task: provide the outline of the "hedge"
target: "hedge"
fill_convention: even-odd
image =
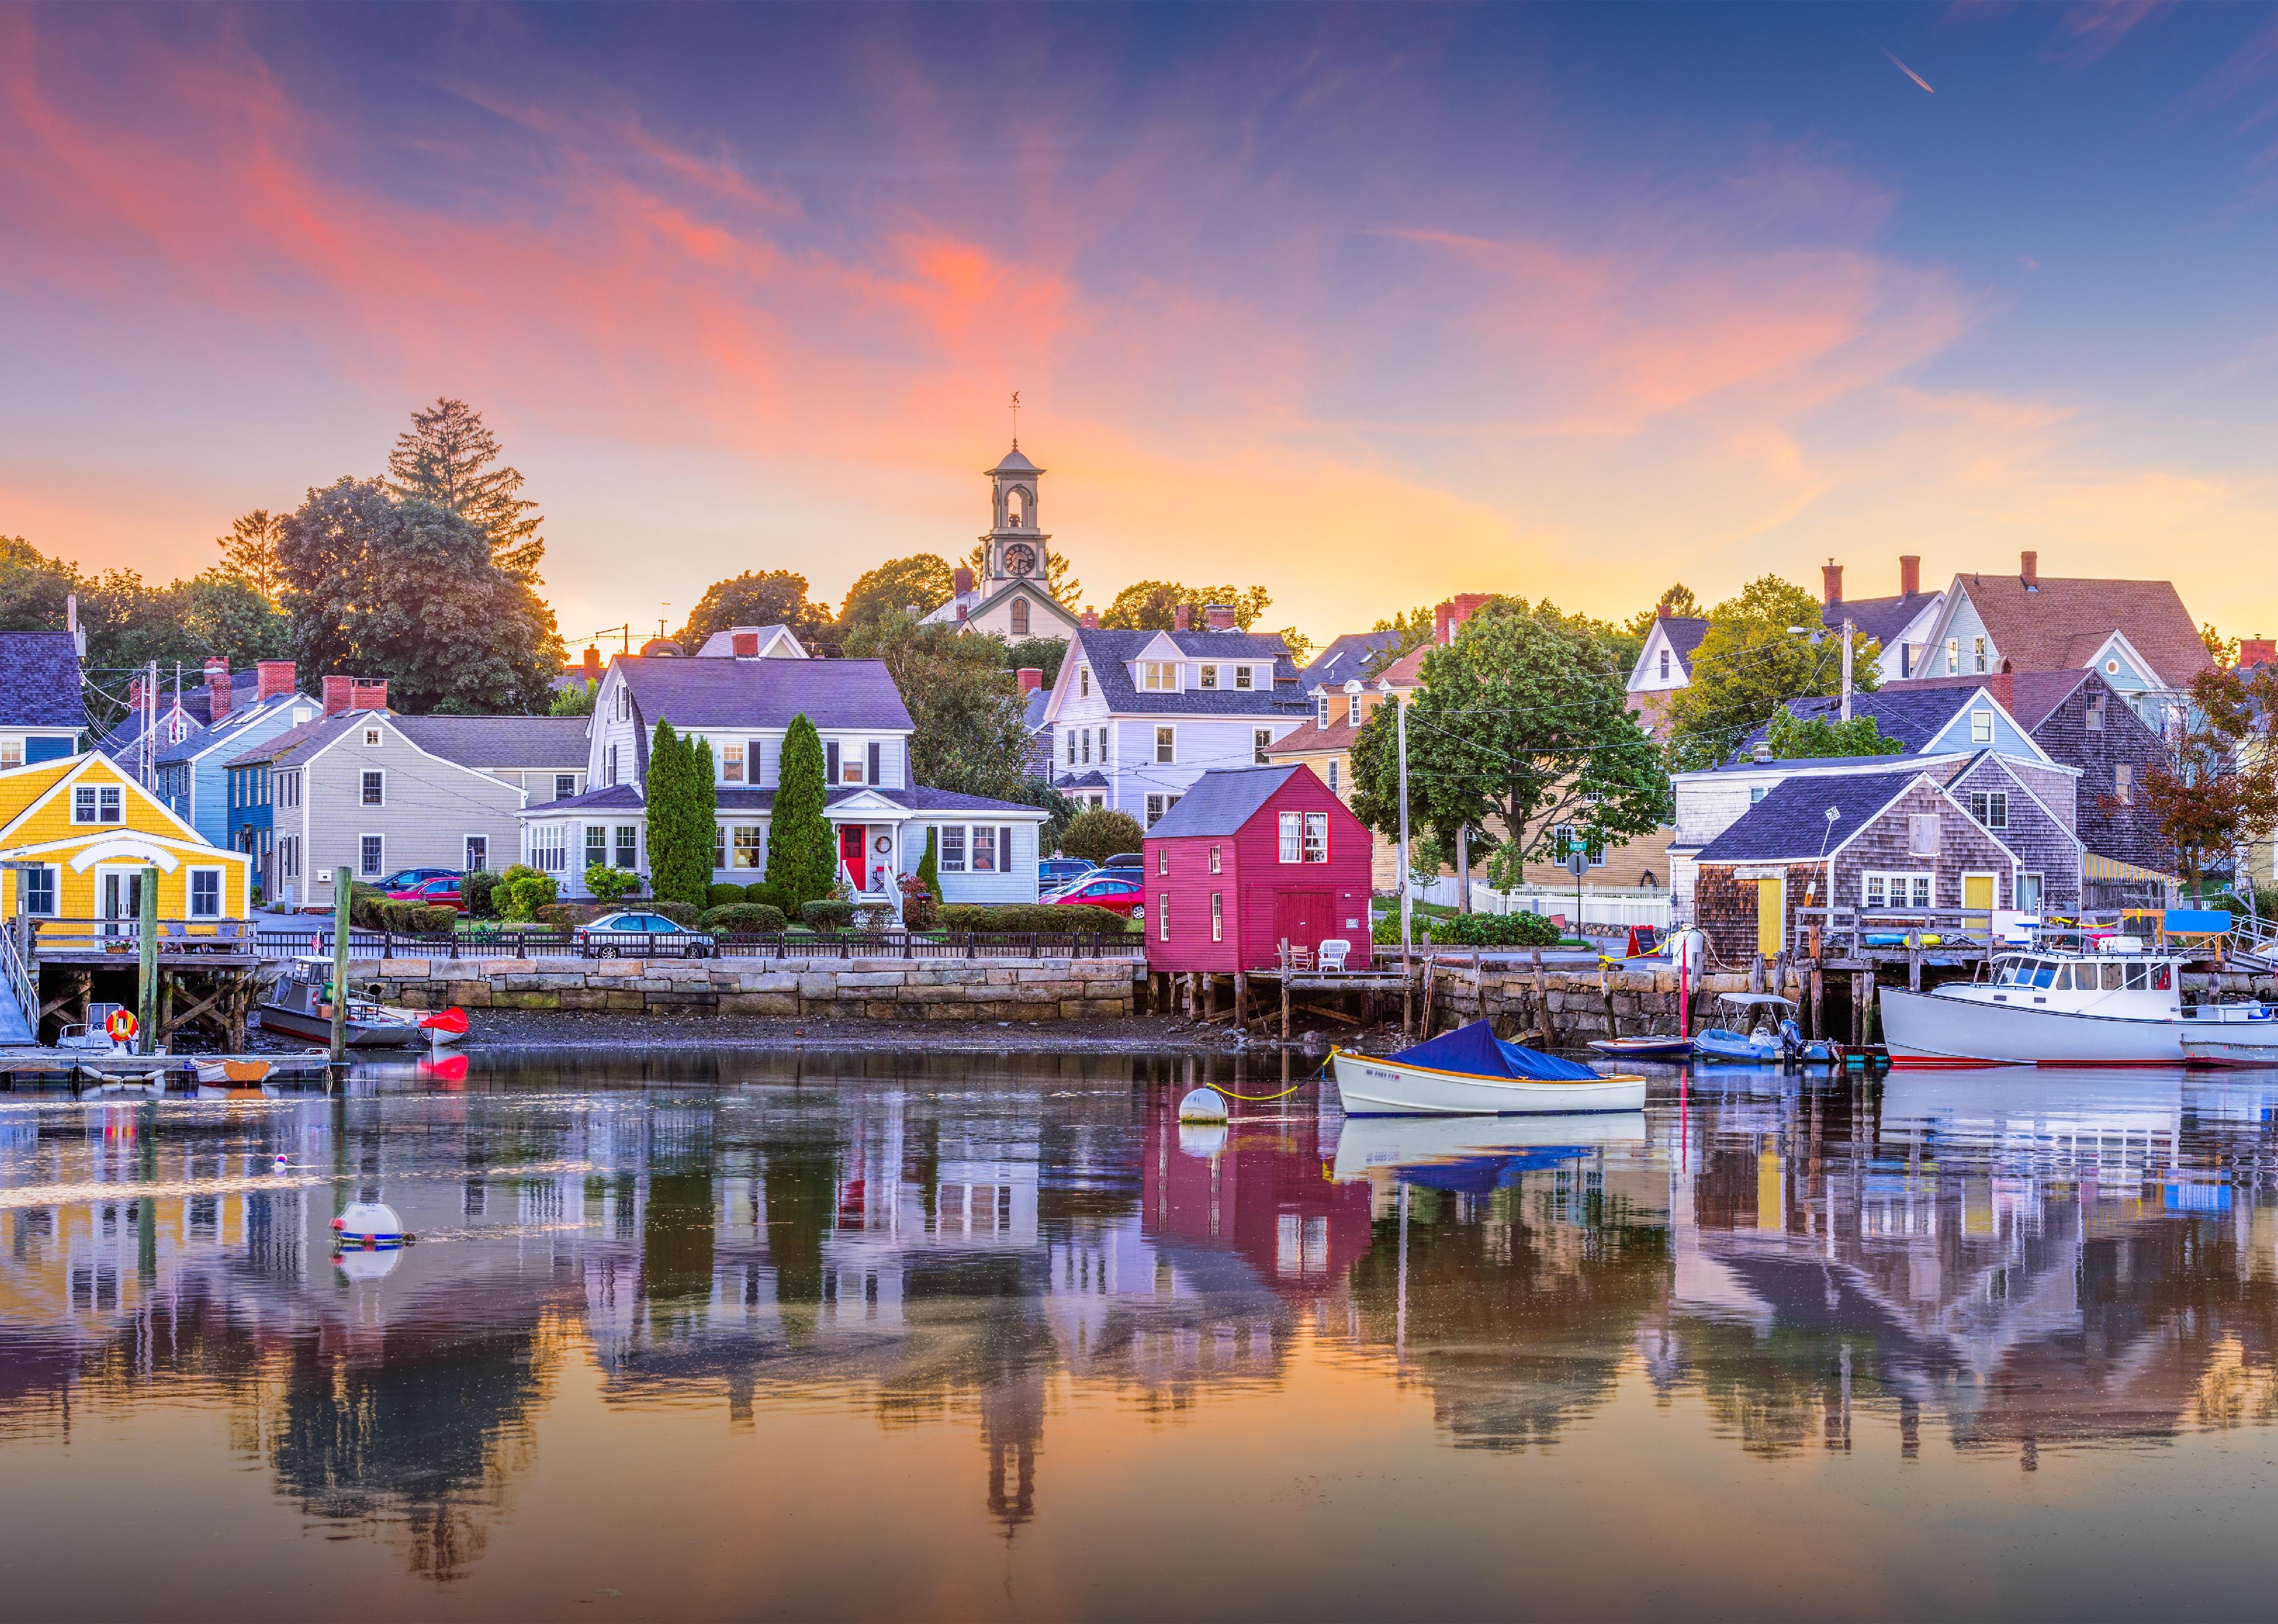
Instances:
[[[555,902],[541,906],[536,911],[534,923],[556,929],[570,929],[591,923],[608,913],[616,911],[614,904],[585,902]]]
[[[782,910],[770,905],[739,902],[708,908],[699,918],[699,928],[708,932],[729,934],[775,934],[785,931],[787,921]],[[730,888],[715,886],[715,891]]]
[[[951,931],[1120,934],[1129,929],[1125,918],[1110,909],[1080,905],[1023,904],[988,905],[952,903],[938,909],[939,927]]]
[[[1564,932],[1548,918],[1532,913],[1501,915],[1474,913],[1413,922],[1417,936],[1443,946],[1551,946],[1562,939]],[[1393,919],[1396,940],[1397,913]]]
[[[459,884],[462,896],[470,917],[492,917],[495,915],[493,893],[501,878],[497,872],[478,869],[463,874]]]
[[[651,900],[640,904],[641,911],[660,915],[685,929],[697,930],[701,910],[684,902],[667,900]]]
[[[798,909],[801,922],[810,929],[818,931],[844,930],[851,926],[854,915],[853,903],[825,899],[806,901]]]
[[[751,900],[745,886],[736,884],[717,883],[708,885],[706,895],[706,909],[709,911],[745,903]]]

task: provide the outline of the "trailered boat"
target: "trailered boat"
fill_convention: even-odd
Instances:
[[[1489,1023],[1482,1019],[1385,1058],[1333,1049],[1330,1063],[1348,1115],[1439,1115],[1636,1111],[1643,1107],[1647,1083],[1641,1076],[1605,1076],[1579,1063],[1495,1038]]]
[[[1981,966],[1977,978],[1920,994],[1885,988],[1879,994],[1884,1036],[1893,1066],[2044,1065],[2278,1064],[2278,1011],[2261,1004],[2204,1005],[2186,1009],[2181,1002],[2182,957],[2146,952],[2132,938],[2116,938],[2086,952],[2036,949],[2000,954]]]

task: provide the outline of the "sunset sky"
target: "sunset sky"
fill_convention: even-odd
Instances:
[[[1271,620],[1326,637],[1461,589],[1513,592],[1624,616],[1681,578],[1710,601],[1770,569],[1811,586],[1832,555],[1859,596],[1895,590],[1896,554],[1921,553],[1926,576],[2013,570],[2029,547],[2049,575],[2172,576],[2195,613],[2236,633],[2278,630],[2278,11],[2133,3],[2095,7],[1021,8],[0,9],[0,534],[160,579],[206,567],[232,515],[373,472],[413,408],[447,394],[480,407],[547,515],[547,586],[566,636],[684,615],[708,581],[743,569],[797,568],[826,599],[884,557],[971,546],[1019,389],[1022,447],[1048,469],[1040,514],[1097,606],[1135,578],[1265,583]]]

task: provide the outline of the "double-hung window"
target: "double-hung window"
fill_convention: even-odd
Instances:
[[[745,780],[745,747],[740,742],[723,742],[720,757],[722,782],[729,784],[743,784]]]
[[[585,866],[590,867],[598,865],[606,866],[608,862],[608,829],[605,824],[585,825],[584,840]]]
[[[1150,793],[1145,798],[1145,826],[1150,828],[1180,801],[1180,795],[1166,793]]]
[[[630,871],[638,869],[638,826],[634,824],[615,825],[615,866]]]
[[[966,872],[966,831],[963,825],[949,824],[940,826],[940,839],[936,866],[943,872]]]
[[[1176,760],[1176,731],[1173,725],[1159,725],[1155,730],[1155,761],[1158,763],[1173,763]]]
[[[1078,763],[1078,731],[1070,731],[1066,737],[1066,766],[1074,767]],[[1089,732],[1087,729],[1082,735],[1085,741],[1085,755],[1089,754]]]
[[[214,919],[221,916],[222,870],[216,869],[194,869],[189,871],[188,906],[189,916],[194,919]]]
[[[57,908],[57,882],[59,870],[56,866],[42,865],[17,870],[25,889],[26,910],[30,915],[37,917],[55,917]]]
[[[470,872],[487,870],[487,839],[486,836],[469,835],[464,838],[465,869]]]
[[[1212,892],[1211,895],[1211,912],[1212,938],[1213,942],[1223,941],[1223,892]]]
[[[1284,864],[1300,863],[1303,859],[1303,814],[1290,811],[1280,813],[1278,822],[1279,842],[1278,861]]]
[[[1974,669],[1976,673],[1984,673],[1988,669],[1988,649],[1986,639],[1981,635],[1973,639],[1973,651]]]
[[[377,876],[385,872],[384,836],[378,834],[365,834],[359,837],[359,872],[365,876]],[[534,866],[547,868],[547,864],[541,862]],[[556,869],[561,866],[558,862],[553,865]],[[560,836],[557,828],[556,839]]]
[[[1332,757],[1326,762],[1326,785],[1332,793],[1340,793],[1340,759]]]
[[[1357,727],[1362,720],[1362,696],[1357,693],[1347,695],[1347,720],[1349,724]]]
[[[367,807],[381,807],[385,805],[385,772],[379,770],[367,770],[361,773],[361,804]]]
[[[554,776],[554,800],[563,800],[572,798],[576,793],[576,775],[572,773],[558,773]]]
[[[1254,668],[1245,663],[1234,667],[1234,687],[1238,690],[1249,690],[1254,687]]]
[[[1142,689],[1151,692],[1174,692],[1179,690],[1178,668],[1175,662],[1141,662]]]
[[[1219,667],[1215,664],[1204,664],[1198,667],[1198,686],[1204,690],[1216,690],[1219,686]]]
[[[1972,818],[1989,830],[2003,830],[2008,828],[2008,798],[2006,792],[1987,792],[1978,791],[1970,793],[1969,802]]]
[[[1001,872],[1010,868],[1011,846],[1009,828],[975,824],[972,829],[969,855],[971,870],[975,872]]]
[[[1304,813],[1303,817],[1303,862],[1310,863],[1326,863],[1328,857],[1328,818],[1326,813]]]
[[[1330,699],[1325,692],[1317,697],[1316,709],[1316,723],[1319,729],[1325,731],[1329,727]]]
[[[1960,657],[1960,643],[1958,638],[1948,638],[1946,645],[1946,661],[1948,674],[1957,675],[1961,674]]]
[[[1273,729],[1262,727],[1253,729],[1253,763],[1258,765],[1269,765],[1269,755],[1273,741]]]
[[[2121,762],[2114,766],[2114,800],[2122,806],[2133,806],[2134,801],[2133,767],[2131,763]]]
[[[759,824],[737,824],[732,829],[728,866],[732,869],[756,871],[761,867],[763,857],[763,830]]]
[[[73,807],[73,823],[77,823],[116,824],[123,821],[122,791],[118,786],[74,786]]]
[[[1975,745],[1988,745],[1994,740],[1994,717],[1990,710],[1979,709],[1971,710],[1970,716],[1971,742]]]

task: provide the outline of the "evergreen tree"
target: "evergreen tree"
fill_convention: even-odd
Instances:
[[[824,752],[814,725],[803,713],[794,716],[785,734],[778,771],[778,781],[768,838],[768,880],[780,891],[787,911],[806,901],[827,899],[833,893],[837,857],[831,827],[824,815],[826,795]]]
[[[233,520],[230,533],[216,540],[222,555],[221,572],[243,581],[273,607],[284,583],[279,552],[286,515],[256,509]]]
[[[516,468],[496,464],[501,449],[478,411],[460,401],[440,397],[432,409],[412,414],[412,429],[401,435],[388,459],[389,489],[401,499],[424,499],[461,516],[489,537],[494,563],[505,573],[527,584],[535,584],[545,548],[536,502],[518,496],[525,479]]]
[[[683,753],[685,775],[684,801],[689,838],[694,855],[687,876],[693,892],[686,900],[700,908],[707,905],[713,878],[715,853],[722,839],[717,822],[716,762],[708,739],[696,739],[692,745],[684,739]],[[721,851],[722,868],[728,854]]]
[[[695,779],[699,751],[677,735],[668,722],[660,718],[653,736],[646,785],[652,892],[661,900],[685,902],[700,908],[705,904],[712,869],[712,833],[708,816],[699,823]]]
[[[938,829],[929,824],[927,829],[925,847],[917,869],[916,877],[932,900],[937,903],[941,898],[937,855]]]

